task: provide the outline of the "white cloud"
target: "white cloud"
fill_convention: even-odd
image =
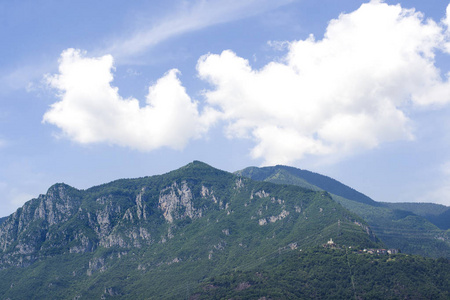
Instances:
[[[147,20],[140,25],[141,29],[131,34],[131,37],[121,38],[111,44],[113,45],[102,51],[104,53],[110,53],[117,58],[138,54],[159,43],[168,39],[185,33],[203,29],[215,25],[245,18],[285,5],[295,0],[281,0],[277,1],[263,0],[198,0],[189,2],[183,1],[181,6],[177,8],[169,15],[161,19],[156,22],[152,22],[154,17],[140,18]]]
[[[0,200],[0,217],[4,217],[14,212],[17,208],[22,206],[26,202],[37,196],[32,194],[20,191],[16,188],[9,187],[7,183],[0,181],[0,192],[2,196]]]
[[[14,209],[14,208],[21,207],[28,201],[36,197],[35,195],[30,194],[21,192],[13,189],[14,190],[10,191],[10,207]]]
[[[186,93],[177,76],[179,72],[174,69],[169,71],[153,85],[149,89],[145,107],[140,107],[138,100],[133,98],[123,99],[119,94],[117,88],[111,85],[113,78],[113,59],[111,55],[95,58],[88,58],[78,50],[68,49],[63,52],[60,59],[59,74],[48,77],[48,84],[59,91],[60,101],[53,104],[43,117],[43,122],[53,124],[59,127],[64,135],[75,141],[83,144],[104,142],[146,151],[165,146],[177,149],[183,148],[189,140],[200,137],[207,129],[210,121],[209,116],[201,116],[198,111],[197,105]]]
[[[43,73],[50,69],[51,63],[46,62],[27,66],[21,66],[13,70],[4,69],[0,71],[0,94],[8,95],[15,92],[19,90],[25,90],[29,92],[36,90]]]
[[[434,57],[436,51],[443,49],[446,39],[443,27],[431,20],[425,20],[421,13],[395,5],[389,5],[379,1],[371,1],[350,14],[341,14],[339,18],[331,21],[322,40],[316,40],[312,35],[308,39],[290,42],[288,53],[282,62],[272,62],[259,70],[253,70],[248,61],[227,50],[219,54],[208,54],[200,59],[197,66],[200,78],[209,82],[213,88],[205,93],[207,102],[221,111],[225,120],[230,123],[225,131],[230,138],[253,138],[257,143],[252,152],[253,158],[263,158],[266,164],[287,163],[302,159],[309,155],[344,155],[364,149],[371,149],[384,142],[413,139],[411,123],[405,111],[412,106],[424,106],[449,103],[450,99],[450,83],[441,77],[440,70],[435,66]]]
[[[442,204],[450,207],[450,161],[447,161],[440,166],[440,170],[441,176],[436,176],[436,179],[432,185],[428,187],[423,189],[425,191],[422,195],[416,196],[415,202],[428,202]]]
[[[202,136],[220,116],[227,124],[225,132],[229,138],[253,139],[256,144],[251,152],[252,158],[263,159],[265,164],[283,163],[288,164],[312,155],[338,158],[361,150],[374,148],[384,142],[413,139],[412,123],[405,112],[415,106],[443,105],[450,101],[450,83],[435,65],[434,58],[436,51],[447,51],[449,17],[444,18],[439,24],[431,20],[425,20],[420,12],[373,0],[353,12],[330,21],[323,39],[318,41],[311,35],[308,39],[290,42],[271,42],[274,47],[287,47],[288,52],[284,59],[272,62],[258,70],[252,69],[248,61],[228,50],[219,54],[208,54],[199,59],[197,67],[199,77],[212,85],[212,89],[205,91],[206,107],[202,114],[198,110],[197,103],[189,97],[177,76],[179,72],[175,69],[169,71],[150,88],[144,108],[135,98],[123,99],[112,84],[113,57],[109,55],[89,59],[77,50],[67,49],[61,56],[58,75],[48,77],[49,84],[60,91],[60,101],[53,104],[42,120],[58,126],[66,137],[83,144],[104,142],[146,151],[166,146],[177,149],[183,148],[190,140]],[[116,44],[109,50],[118,55],[133,55],[172,36],[257,13],[275,5],[265,1],[253,12],[248,8],[257,7],[257,1],[250,0],[244,2],[198,1],[186,6],[185,12],[179,12],[179,18],[170,18],[156,26],[145,29]]]
[[[442,21],[445,26],[450,27],[450,4],[449,4],[446,9],[446,15],[444,19]]]
[[[450,37],[450,4],[449,4],[446,9],[446,15],[441,21],[442,25],[446,28],[446,35],[448,40]],[[445,52],[450,53],[450,41],[447,40],[444,45],[444,48]]]

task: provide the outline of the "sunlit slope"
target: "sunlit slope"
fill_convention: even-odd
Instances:
[[[204,278],[235,270],[247,270],[265,263],[265,259],[274,253],[304,250],[324,244],[331,238],[338,243],[356,248],[383,247],[362,219],[332,200],[329,194],[322,191],[318,192],[291,185],[280,185],[267,182],[259,182],[215,169],[201,162],[195,162],[164,175],[133,179],[123,179],[85,190],[78,190],[63,184],[53,185],[46,194],[28,202],[0,225],[0,247],[1,251],[0,292],[5,298],[18,299],[44,298],[59,299],[92,299],[115,296],[125,299],[172,298],[187,297]]]
[[[347,186],[333,179],[316,173],[285,166],[274,166],[261,168],[251,167],[235,173],[257,180],[285,184],[291,184],[311,188],[315,190],[324,190],[330,192],[334,200],[361,217],[368,223],[375,233],[388,247],[401,249],[403,252],[432,257],[445,257],[450,258],[450,231],[443,230],[428,220],[425,216],[419,215],[419,211],[423,214],[428,213],[433,209],[439,208],[433,217],[437,220],[442,215],[441,223],[446,224],[448,220],[445,214],[449,214],[445,207],[426,204],[407,205],[382,203],[377,202]]]
[[[377,255],[360,253],[340,248],[336,249],[318,249],[292,252],[273,256],[266,264],[244,272],[230,272],[205,280],[197,290],[191,299],[359,299],[438,299],[445,300],[450,298],[450,262],[446,259],[433,259],[401,254],[393,255]]]

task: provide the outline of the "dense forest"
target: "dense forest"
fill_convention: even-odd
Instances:
[[[285,254],[273,255],[265,264],[244,272],[240,271],[230,272],[207,280],[203,282],[191,299],[362,299],[450,299],[450,261],[443,258],[437,260],[404,254],[384,255],[361,253],[348,248],[330,249],[315,248],[307,250],[291,252]]]

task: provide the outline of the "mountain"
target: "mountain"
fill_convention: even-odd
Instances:
[[[278,165],[274,167],[264,167],[260,168],[254,167],[249,167],[243,170],[235,172],[236,174],[256,180],[261,181],[266,181],[275,183],[296,185],[315,190],[323,190],[350,200],[375,206],[380,206],[380,204],[367,196],[357,191],[350,187],[343,184],[336,180],[329,177],[305,170],[287,166]]]
[[[441,229],[446,230],[450,229],[450,207],[443,205],[431,203],[383,203],[383,205],[393,209],[399,210],[408,211],[425,218],[432,223]]]
[[[444,230],[450,230],[450,209],[449,207],[446,211],[436,216],[430,215],[425,217],[428,219],[428,220],[440,228]]]
[[[450,264],[448,259],[433,259],[399,254],[395,255],[374,255],[342,248],[332,249],[322,249],[318,248],[300,252],[296,251],[272,258],[265,264],[244,272],[230,272],[210,278],[201,283],[190,299],[330,299],[440,299],[444,300],[450,298]]]
[[[203,280],[232,271],[246,271],[265,264],[270,255],[286,253],[317,248],[331,239],[340,245],[358,249],[384,247],[362,219],[334,201],[327,192],[311,190],[296,186],[254,181],[248,178],[222,171],[197,161],[182,168],[162,175],[133,179],[123,179],[84,190],[79,190],[62,183],[53,185],[45,194],[29,201],[0,224],[0,293],[4,299],[93,299],[115,297],[125,299],[172,298],[189,297]]]
[[[333,199],[349,210],[363,218],[370,226],[378,237],[390,248],[398,248],[407,253],[433,257],[445,257],[450,258],[450,230],[448,230],[449,216],[450,212],[448,207],[431,204],[385,203],[377,202],[357,191],[329,177],[307,171],[285,166],[276,166],[259,168],[252,167],[236,172],[236,174],[257,180],[282,184],[291,184],[310,188],[318,191],[322,190],[331,193]]]

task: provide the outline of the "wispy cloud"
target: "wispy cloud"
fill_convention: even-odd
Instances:
[[[113,61],[135,56],[170,38],[217,24],[228,22],[256,15],[294,1],[290,0],[273,1],[265,0],[199,0],[191,2],[184,2],[170,14],[158,20],[150,20],[140,26],[139,30],[126,37],[117,39],[108,47],[94,52],[94,57],[86,57],[81,50],[67,49],[61,55],[58,75],[48,76],[48,84],[59,92],[60,101],[53,104],[43,117],[43,122],[53,124],[62,129],[62,135],[82,144],[104,142],[146,151],[166,146],[178,149],[183,148],[189,140],[200,137],[217,118],[217,113],[208,107],[203,113],[198,112],[197,104],[187,94],[178,77],[179,72],[175,69],[169,71],[153,85],[149,89],[146,106],[140,108],[138,99],[125,99],[120,96],[117,88],[111,85],[113,78]]]
[[[281,0],[277,1],[263,0],[198,0],[194,1],[182,1],[176,6],[171,9],[172,13],[159,17],[152,16],[150,11],[148,18],[140,17],[140,21],[135,31],[127,32],[116,38],[105,38],[102,43],[105,47],[85,45],[84,49],[91,49],[90,54],[99,57],[108,54],[112,55],[117,62],[124,58],[129,58],[142,53],[152,47],[171,38],[190,32],[203,29],[217,24],[229,22],[253,16],[290,3],[297,0]],[[30,82],[34,82],[34,84],[42,78],[42,74],[50,72],[56,68],[55,60],[40,61],[39,63],[31,61],[24,63],[19,67],[11,70],[1,70],[0,75],[0,94],[25,89],[29,86]]]
[[[14,212],[17,208],[21,206],[27,201],[32,199],[34,195],[18,190],[20,189],[10,187],[6,182],[0,182],[0,192],[2,196],[0,199],[0,217],[6,216]]]
[[[51,71],[56,65],[54,61],[50,62],[46,61],[38,63],[30,64],[25,64],[15,69],[11,70],[2,70],[0,73],[0,94],[6,94],[14,92],[20,90],[29,90],[30,85],[34,85],[42,79],[42,74]]]
[[[448,206],[450,206],[450,197],[449,199],[450,191],[450,160],[441,165],[439,171],[441,176],[437,176],[433,183],[431,187],[424,188],[422,194],[416,195],[418,194],[412,195],[412,199],[415,197],[414,201],[419,202],[429,202],[441,204]]]
[[[72,49],[63,53],[60,63],[60,74],[50,78],[50,84],[60,91],[61,101],[54,104],[44,117],[44,121],[58,126],[66,136],[80,143],[105,142],[147,151],[162,147],[182,148],[192,139],[202,136],[219,117],[227,123],[226,133],[229,138],[244,138],[253,140],[256,144],[251,153],[255,159],[262,159],[266,164],[291,163],[312,155],[338,158],[392,141],[414,139],[411,122],[406,111],[412,107],[446,104],[450,102],[450,82],[435,65],[435,53],[446,49],[448,18],[439,23],[425,18],[420,12],[374,0],[349,13],[343,14],[329,22],[323,39],[317,41],[312,35],[306,39],[275,45],[288,47],[284,59],[271,62],[259,70],[253,69],[248,60],[228,50],[218,54],[207,54],[199,59],[197,67],[199,77],[214,87],[204,93],[207,110],[199,112],[196,102],[188,95],[177,76],[177,70],[170,70],[149,89],[146,106],[140,107],[137,99],[123,99],[112,85],[113,58],[109,54],[87,59]],[[119,40],[107,51],[119,57],[132,56],[176,35],[249,16],[291,1],[273,3],[268,1],[218,1],[197,1],[154,25],[135,33],[131,38]]]
[[[163,17],[158,20],[148,20],[148,24],[142,24],[141,29],[133,33],[129,36],[117,39],[112,42],[110,46],[95,53],[107,54],[111,54],[117,59],[132,56],[140,53],[166,40],[180,35],[186,33],[206,28],[210,26],[233,21],[253,16],[272,9],[291,3],[296,0],[280,0],[276,1],[266,0],[198,0],[189,2],[182,2],[182,5],[174,9],[173,13]]]
[[[3,122],[4,123],[6,124],[9,113],[4,110],[2,112],[0,109],[0,126]],[[0,150],[8,145],[8,142],[4,137],[0,131]]]
[[[30,161],[29,159],[17,159],[2,163],[2,169],[0,172],[0,217],[8,215],[14,212],[19,207],[23,205],[27,201],[38,196],[40,194],[46,192],[41,188],[46,188],[55,180],[49,180],[42,171],[42,169],[36,169]]]

